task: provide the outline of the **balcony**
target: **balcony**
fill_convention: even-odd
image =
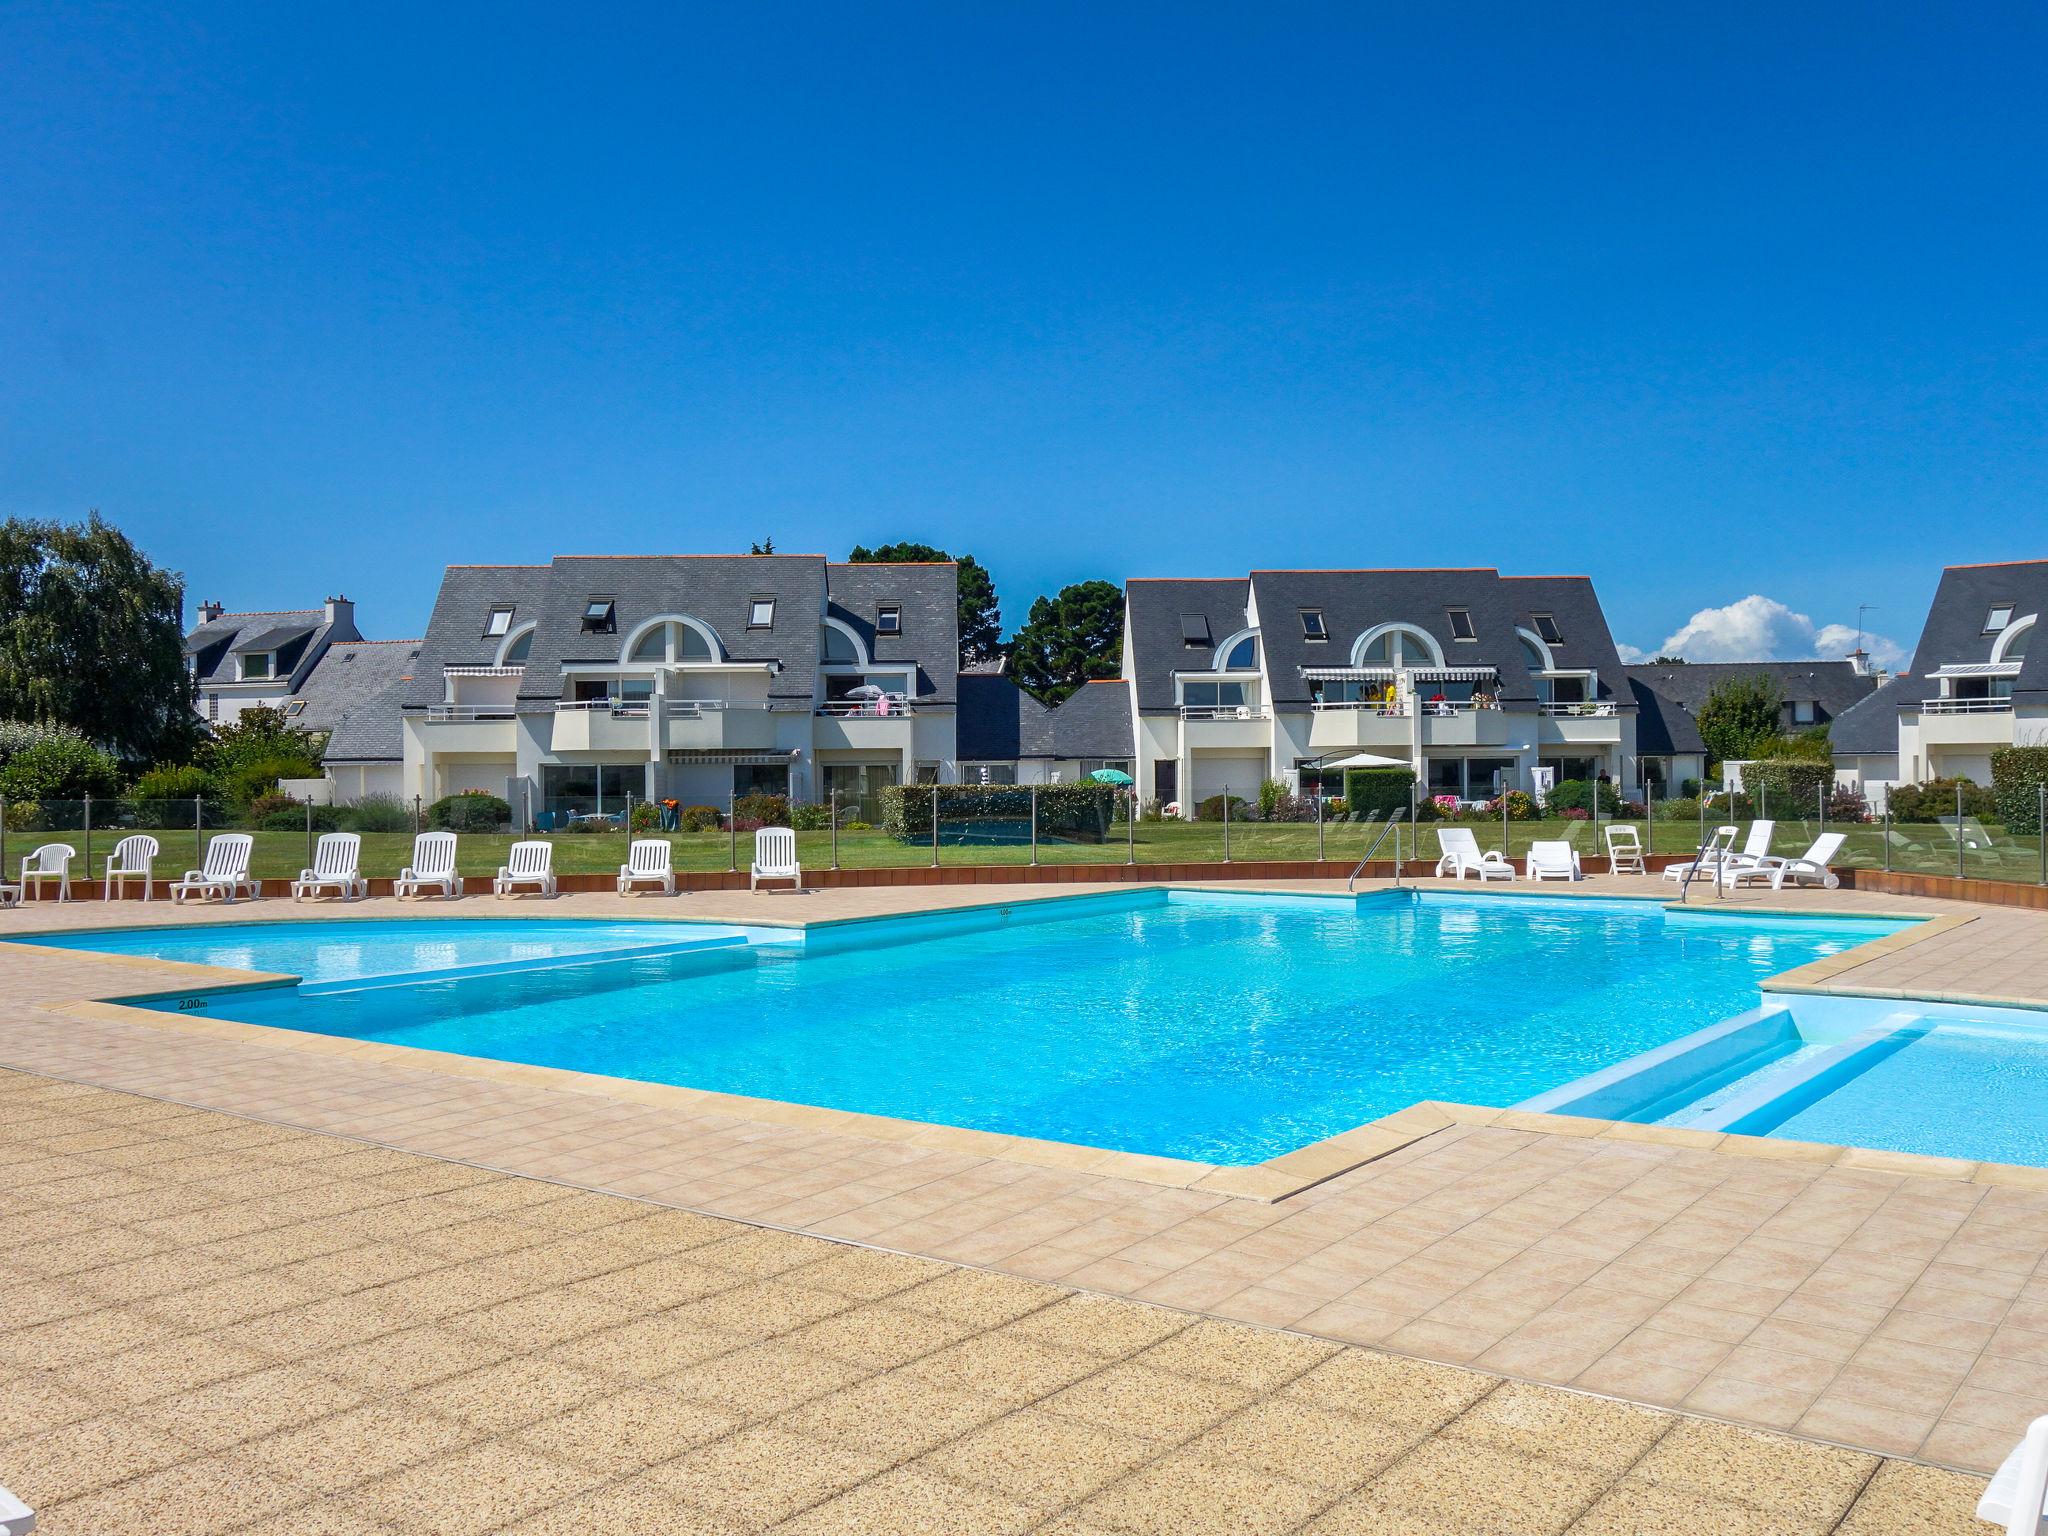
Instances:
[[[1918,729],[1922,743],[1926,747],[1957,746],[1987,748],[2013,744],[2015,739],[2013,705],[2011,698],[1933,698],[1920,701]]]
[[[1621,740],[1621,717],[1618,708],[1611,702],[1542,703],[1538,710],[1540,720],[1538,737],[1539,743],[1562,745],[1618,745]]]
[[[721,700],[669,699],[663,709],[664,748],[689,751],[765,750],[775,746],[775,724],[767,701],[736,702]]]
[[[419,719],[422,746],[435,755],[465,753],[509,754],[517,750],[514,707],[508,703],[499,705],[460,706],[456,705],[433,706]]]
[[[816,708],[812,743],[816,750],[876,750],[906,752],[911,749],[915,708],[906,701],[892,698],[830,701]]]
[[[1483,705],[1468,701],[1440,701],[1420,701],[1415,706],[1421,715],[1423,745],[1436,747],[1503,746],[1509,741],[1509,716],[1495,705]]]
[[[641,701],[614,701],[610,700],[564,701],[556,703],[550,749],[556,752],[592,751],[649,753],[650,747],[649,704]]]
[[[1264,749],[1269,746],[1271,737],[1270,712],[1254,705],[1225,705],[1221,706],[1183,706],[1180,710],[1184,739],[1189,748],[1233,748]]]
[[[1316,702],[1311,711],[1309,745],[1320,752],[1344,748],[1400,748],[1404,756],[1411,744],[1412,718],[1410,702]]]

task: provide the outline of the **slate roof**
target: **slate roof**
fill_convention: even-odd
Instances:
[[[1590,578],[1582,576],[1502,576],[1517,626],[1541,634],[1534,615],[1549,613],[1562,640],[1548,646],[1559,669],[1594,669],[1598,678],[1597,697],[1628,702],[1623,665]]]
[[[409,709],[441,703],[444,666],[493,664],[504,641],[482,634],[492,607],[512,605],[510,634],[534,625],[534,635],[519,688],[521,700],[551,701],[562,697],[567,664],[615,664],[637,630],[650,620],[672,615],[693,617],[713,630],[728,660],[778,662],[767,691],[771,700],[810,701],[819,659],[819,628],[827,612],[859,633],[875,661],[915,661],[918,703],[953,704],[957,697],[957,566],[946,564],[830,565],[819,555],[662,555],[654,556],[562,556],[543,566],[449,566],[405,701]],[[583,629],[584,608],[595,599],[613,603],[615,631],[597,634]],[[879,607],[887,601],[903,605],[902,634],[877,634]],[[774,599],[772,624],[757,629],[748,624],[755,599]]]
[[[1638,711],[1636,725],[1637,752],[1646,756],[1667,756],[1683,754],[1705,754],[1705,744],[1690,713],[1636,676],[1628,675],[1625,680]]]
[[[1088,681],[1057,708],[1049,708],[1005,677],[986,673],[962,673],[956,732],[957,757],[962,762],[1092,758],[1131,759],[1136,755],[1129,686],[1121,678]]]
[[[279,650],[275,678],[263,681],[300,680],[319,658],[323,644],[330,639],[357,638],[353,625],[335,625],[331,636],[324,608],[301,610],[224,613],[195,627],[185,636],[184,653],[194,659],[196,680],[202,689],[240,682],[238,655],[253,652]]]
[[[1896,756],[1899,750],[1899,710],[1903,707],[1915,707],[1928,691],[1925,679],[1902,674],[1894,677],[1838,716],[1830,727],[1830,749],[1834,756]]]
[[[328,762],[397,760],[403,755],[399,700],[410,681],[422,642],[417,640],[339,642],[331,645],[293,696],[305,702],[305,709],[291,719],[294,725],[331,733],[324,756]]]
[[[1027,755],[1025,740],[1037,741],[1042,719],[1051,711],[1005,676],[986,672],[969,672],[960,674],[956,728],[956,757],[961,761],[1012,761]]]
[[[1446,666],[1495,666],[1500,673],[1499,697],[1505,702],[1533,702],[1536,697],[1523,644],[1516,632],[1521,616],[1510,590],[1493,567],[1403,570],[1253,571],[1251,578],[1274,707],[1305,708],[1312,699],[1311,683],[1300,676],[1300,666],[1349,666],[1356,639],[1378,624],[1394,621],[1414,626],[1436,639]],[[1329,638],[1321,642],[1306,639],[1299,614],[1304,609],[1320,609]],[[1465,608],[1471,615],[1476,639],[1462,642],[1453,637],[1448,609]]]
[[[1245,578],[1171,578],[1163,579],[1133,579],[1126,583],[1126,624],[1130,656],[1136,666],[1136,702],[1139,713],[1175,713],[1178,707],[1174,678],[1175,671],[1208,669],[1214,662],[1214,649],[1231,635],[1248,626],[1247,609],[1251,583]],[[1184,640],[1183,619],[1200,620],[1209,641],[1202,647],[1189,646]]]
[[[1827,724],[1872,693],[1878,684],[1873,676],[1859,672],[1849,661],[1771,661],[1728,663],[1647,664],[1628,667],[1628,675],[1645,683],[1692,715],[1697,713],[1715,687],[1731,679],[1761,674],[1770,677],[1779,688],[1781,701],[1810,700],[1817,702],[1816,723]],[[1788,713],[1785,726],[1790,731],[1810,728],[1791,721]]]
[[[1910,669],[1924,681],[1939,666],[1988,661],[1995,636],[1985,632],[1986,617],[1993,606],[2012,605],[2014,619],[2048,612],[2048,560],[1995,564],[1952,566],[1944,569]],[[2038,703],[2048,699],[2048,647],[2035,635],[2012,686],[2016,701]]]

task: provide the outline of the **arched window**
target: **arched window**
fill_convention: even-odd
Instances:
[[[2033,630],[2035,626],[2030,624],[2010,639],[2004,648],[2002,660],[2011,661],[2022,659],[2026,654]]]
[[[1518,637],[1525,654],[1526,663],[1531,673],[1541,673],[1548,670],[1549,661],[1537,644],[1524,635]]]
[[[680,621],[665,621],[647,627],[631,644],[626,660],[643,664],[669,664],[691,661],[709,661],[715,659],[707,634],[694,624]]]
[[[2012,621],[1999,635],[1992,646],[1991,657],[1992,662],[2017,662],[2024,658],[2034,629],[2037,624],[2037,615],[2030,614]]]
[[[509,640],[500,659],[499,665],[524,665],[528,660],[535,632],[533,627],[529,626]]]
[[[852,637],[834,625],[826,624],[820,628],[820,654],[822,662],[838,664],[857,664],[860,659]]]
[[[1257,636],[1247,635],[1232,646],[1223,663],[1222,671],[1247,671],[1258,670]]]
[[[1441,651],[1425,632],[1407,624],[1390,624],[1365,633],[1354,656],[1354,665],[1371,666],[1414,667],[1441,665]]]

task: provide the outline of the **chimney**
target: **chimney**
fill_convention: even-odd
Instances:
[[[211,622],[221,617],[224,612],[224,606],[217,600],[204,600],[199,605],[198,612],[199,622],[203,624]]]
[[[327,625],[339,627],[349,632],[341,639],[354,636],[354,604],[342,594],[326,597],[324,604],[324,618]]]

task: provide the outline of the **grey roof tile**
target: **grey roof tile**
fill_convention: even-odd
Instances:
[[[327,761],[397,761],[403,753],[400,704],[403,691],[411,681],[422,642],[418,640],[338,642],[330,647],[293,696],[306,704],[292,723],[331,734],[324,754]]]
[[[1987,619],[1993,606],[2012,605],[2014,620],[2048,612],[2048,561],[1951,566],[1943,571],[1910,671],[1924,678],[1941,666],[1988,661],[1995,636],[1985,631]],[[2039,702],[2048,697],[2048,646],[2033,637],[2012,688],[2017,701]]]
[[[1689,713],[1695,715],[1717,685],[1737,677],[1763,675],[1772,679],[1786,703],[1803,700],[1817,704],[1817,724],[1829,723],[1877,689],[1876,677],[1858,672],[1852,662],[1811,660],[1726,663],[1642,664],[1628,667],[1628,675],[1645,683]]]

